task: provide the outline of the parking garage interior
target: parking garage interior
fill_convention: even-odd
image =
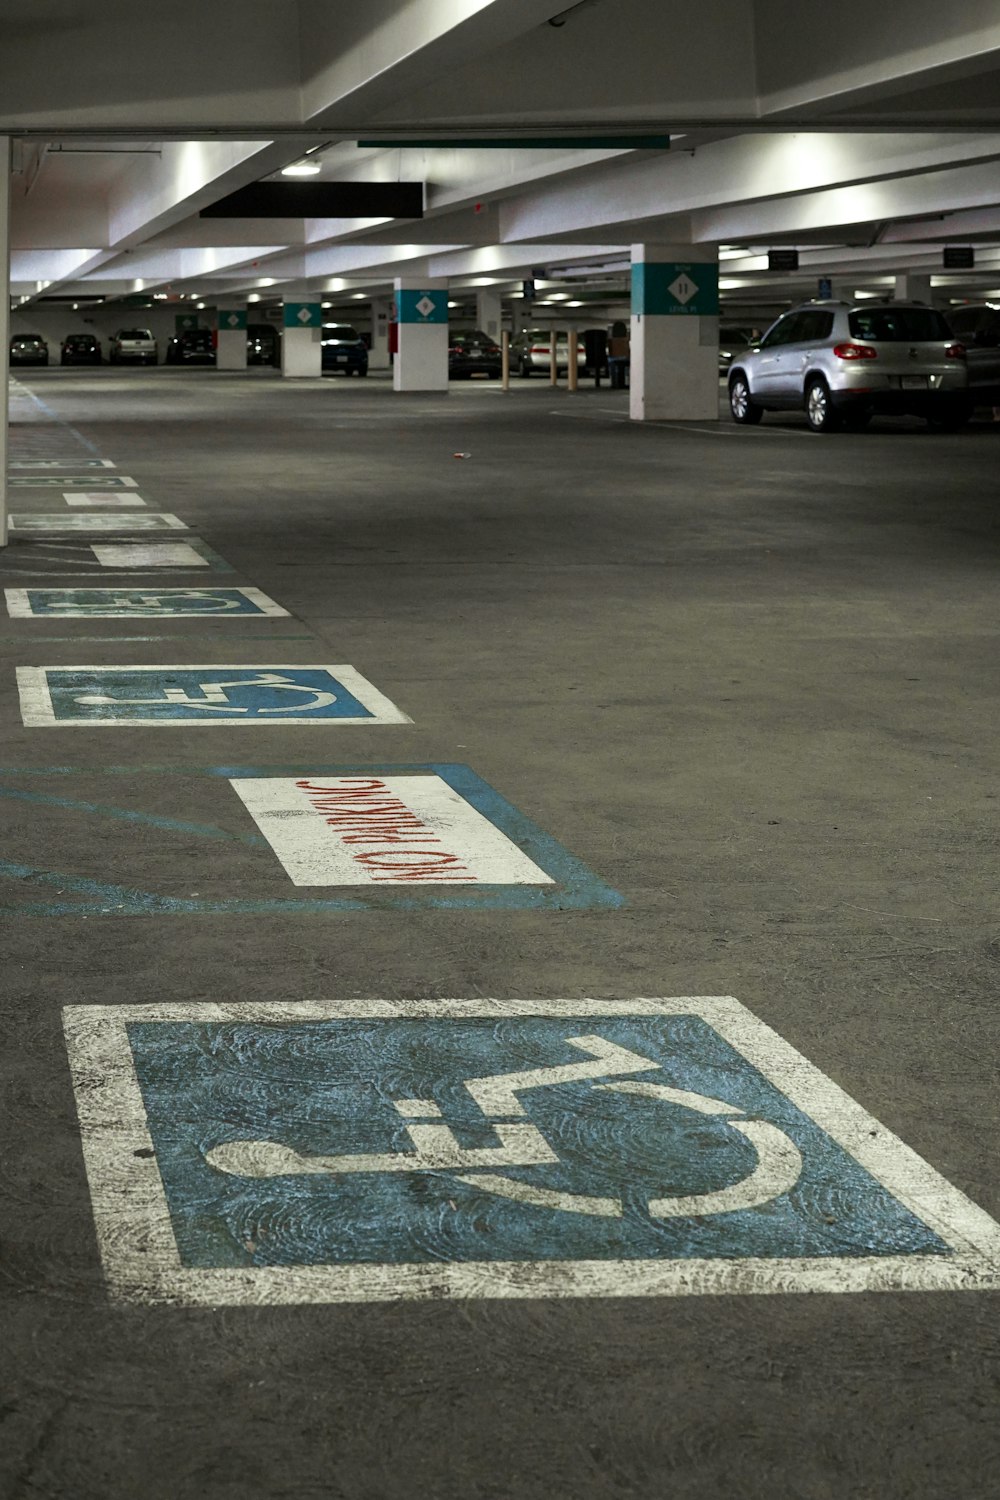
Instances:
[[[991,1500],[1000,1453],[996,824],[996,481],[1000,434],[1000,20],[982,0],[841,5],[823,18],[785,0],[588,0],[558,10],[540,0],[227,0],[154,9],[113,0],[0,0],[0,340],[10,359],[0,405],[0,888],[3,1013],[0,1204],[0,1495],[9,1500],[593,1500],[624,1497],[761,1500]],[[838,330],[796,364],[782,400],[757,383],[775,325],[804,312]],[[838,360],[861,391],[863,422],[839,404]],[[934,366],[905,311],[935,319]],[[820,378],[833,416],[814,420]]]

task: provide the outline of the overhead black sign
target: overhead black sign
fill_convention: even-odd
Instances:
[[[768,269],[774,271],[796,271],[799,267],[799,253],[797,249],[777,249],[768,251]]]
[[[962,270],[974,268],[975,261],[974,250],[972,246],[947,246],[943,247],[943,265],[945,269]]]
[[[370,218],[385,217],[418,219],[423,217],[424,184],[417,182],[352,182],[258,182],[239,189],[200,211],[200,216],[208,218]]]

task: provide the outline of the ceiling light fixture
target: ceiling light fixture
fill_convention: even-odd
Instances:
[[[281,175],[288,177],[305,177],[317,175],[321,172],[321,166],[318,162],[310,161],[300,161],[291,164],[281,169]]]

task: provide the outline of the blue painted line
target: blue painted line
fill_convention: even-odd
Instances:
[[[52,422],[62,427],[67,431],[90,452],[96,456],[100,456],[98,447],[92,442],[81,434],[75,427],[60,416],[28,386],[24,385],[19,388],[36,404],[36,406],[49,417]]]
[[[192,834],[206,838],[243,843],[255,847],[267,847],[267,841],[259,834],[231,833],[214,825],[206,825],[147,813],[129,809],[0,786],[0,799],[15,800],[92,814],[112,820],[136,823],[175,833]]]

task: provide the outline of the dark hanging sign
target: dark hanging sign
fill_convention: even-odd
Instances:
[[[768,251],[768,270],[785,272],[799,270],[799,253],[797,249],[776,249]]]
[[[960,270],[973,269],[975,264],[974,248],[972,246],[946,245],[943,249],[943,269]]]
[[[423,217],[424,184],[419,182],[258,182],[242,188],[200,211],[200,216],[208,218],[371,218],[383,217],[418,219]]]
[[[537,150],[563,149],[568,150],[594,149],[611,150],[668,150],[671,142],[669,134],[627,134],[600,134],[572,136],[537,136],[432,138],[428,139],[408,138],[358,141],[358,148],[382,147],[387,148],[506,150],[518,149]]]

